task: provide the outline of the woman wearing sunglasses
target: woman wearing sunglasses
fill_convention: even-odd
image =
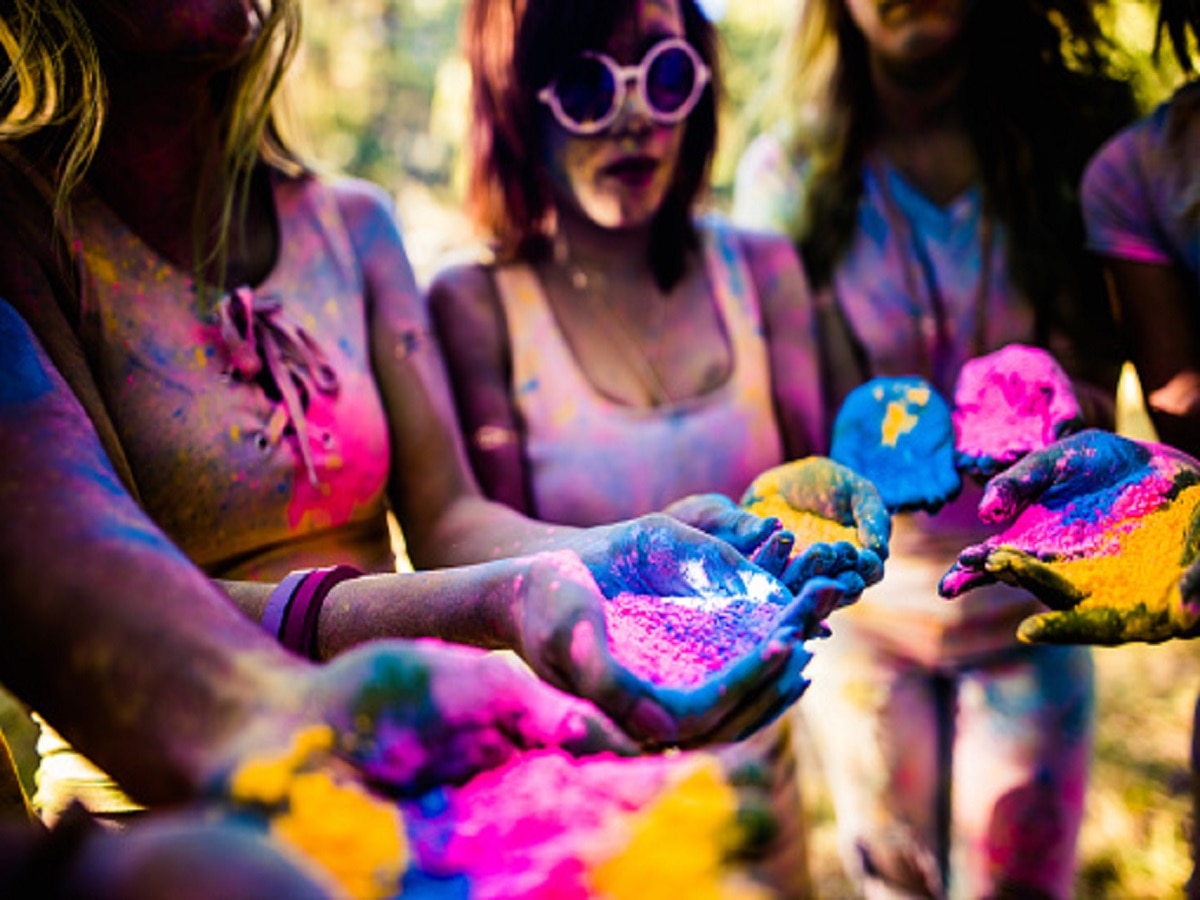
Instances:
[[[846,392],[873,377],[923,375],[949,399],[963,363],[1014,342],[1050,347],[1072,374],[1101,387],[1094,394],[1111,399],[1120,362],[1098,272],[1084,258],[1077,182],[1089,153],[1133,110],[1128,88],[1108,78],[1100,33],[1087,0],[938,0],[804,0],[795,19],[787,76],[779,86],[793,115],[780,131],[757,138],[738,167],[734,220],[789,232],[799,245],[827,326],[819,341],[827,360],[830,421]],[[937,595],[938,580],[963,547],[980,541],[979,486],[969,482],[940,512],[897,516],[887,581],[842,618],[813,664],[813,687],[802,706],[829,776],[844,863],[869,896],[1070,897],[1089,757],[1093,696],[1091,660],[1085,648],[1020,645],[1015,636],[1017,621],[1039,606],[1033,596],[1000,584],[949,605]]]
[[[819,450],[811,331],[802,272],[790,242],[696,220],[694,206],[705,180],[715,143],[717,79],[713,29],[693,0],[473,1],[466,8],[464,39],[474,78],[474,118],[469,149],[469,200],[475,219],[493,243],[494,259],[441,272],[430,290],[431,313],[446,356],[475,473],[488,496],[552,523],[597,524],[661,509],[687,495],[714,492],[736,500],[760,471]],[[773,885],[786,896],[804,892],[805,868],[797,788],[786,772],[790,756],[782,726],[744,753],[773,755],[773,782],[787,823],[769,867]],[[869,579],[865,555],[851,564]]]

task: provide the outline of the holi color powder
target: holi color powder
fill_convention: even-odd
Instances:
[[[249,760],[232,775],[231,794],[236,801],[269,808],[269,834],[311,861],[339,885],[346,896],[358,900],[382,900],[396,895],[409,860],[409,847],[401,812],[392,804],[338,773],[338,769],[323,765],[333,744],[333,732],[327,727],[314,727],[298,734],[289,750],[276,756]]]
[[[970,361],[964,365],[955,389],[953,419],[957,449],[968,458],[993,460],[1002,464],[1012,463],[1026,454],[1047,447],[1057,439],[1056,429],[1059,424],[1082,419],[1081,409],[1066,377],[1043,351],[1019,345],[1012,345],[986,357]]]
[[[1004,530],[986,541],[989,546],[1005,545],[1046,558],[1062,559],[1118,554],[1122,535],[1143,526],[1144,521],[1162,510],[1175,486],[1173,472],[1155,471],[1149,473],[1139,473],[1105,490],[1071,497],[1056,495],[1052,506],[1039,503],[1030,505]],[[1173,542],[1176,547],[1180,544],[1177,538]],[[1184,492],[1190,496],[1192,488]]]
[[[795,536],[793,554],[797,554],[816,544],[822,543],[831,544],[845,541],[860,548],[856,529],[807,511],[797,510],[777,494],[771,494],[747,506],[748,511],[761,517],[777,517],[785,528]]]
[[[1130,611],[1143,606],[1161,610],[1161,616],[1169,613],[1167,598],[1178,591],[1178,582],[1184,571],[1181,551],[1196,504],[1200,502],[1200,485],[1185,490],[1170,505],[1162,505],[1161,498],[1152,510],[1143,509],[1136,501],[1148,499],[1139,492],[1126,503],[1123,511],[1134,515],[1111,522],[1102,539],[1086,541],[1086,545],[1091,552],[1084,556],[1079,547],[1059,547],[1060,558],[1049,562],[1051,566],[1088,597],[1079,604],[1079,610],[1095,606]]]
[[[602,896],[614,900],[655,896],[734,898],[732,894],[720,893],[726,851],[737,848],[736,797],[711,757],[690,754],[624,759],[607,754],[578,760],[557,749],[526,753],[500,768],[480,774],[459,789],[443,789],[441,807],[432,811],[406,803],[415,856],[423,871],[442,876],[461,875],[469,881],[471,900],[508,900],[513,897],[576,900]]]
[[[617,660],[637,676],[664,686],[695,687],[752,652],[771,632],[781,611],[775,604],[743,598],[711,597],[665,597],[620,593],[605,603],[605,617],[610,649]]]

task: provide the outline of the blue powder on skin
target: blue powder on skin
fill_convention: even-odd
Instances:
[[[51,391],[52,383],[44,368],[28,327],[24,321],[8,303],[0,299],[0,406],[11,406],[29,403]]]

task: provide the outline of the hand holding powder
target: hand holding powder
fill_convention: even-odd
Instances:
[[[1082,425],[1082,412],[1069,377],[1049,353],[1037,347],[1013,344],[993,353],[970,360],[963,366],[955,387],[953,421],[959,468],[972,474],[989,476],[1007,467],[1028,453],[1044,448]]]
[[[1180,593],[1180,580],[1195,561],[1196,543],[1189,538],[1200,503],[1200,464],[1169,447],[1132,441],[1102,431],[1086,431],[1032,454],[990,482],[980,507],[983,519],[1008,525],[981,545],[966,548],[941,581],[940,592],[952,598],[982,584],[1003,581],[1028,589],[1055,611],[1032,617],[1021,624],[1018,636],[1029,642],[1117,644],[1132,641],[1156,641],[1194,634],[1200,626],[1200,611]]]
[[[610,755],[576,758],[555,749],[530,752],[457,788],[443,791],[437,804],[406,805],[414,853],[424,870],[436,876],[463,876],[469,884],[471,900],[541,897],[581,900],[601,894],[611,900],[650,896],[733,897],[720,888],[727,851],[736,850],[741,835],[736,823],[737,795],[722,775],[715,759],[702,753],[620,759]]]
[[[636,675],[661,686],[692,687],[699,685],[753,652],[775,627],[784,609],[770,603],[741,598],[665,597],[622,593],[606,602],[605,617],[611,651],[616,659]]]

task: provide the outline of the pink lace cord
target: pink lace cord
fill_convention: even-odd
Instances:
[[[311,394],[314,390],[328,396],[336,396],[339,386],[336,373],[316,343],[302,327],[291,322],[284,316],[280,299],[273,296],[259,296],[251,287],[244,286],[236,289],[222,299],[215,310],[220,331],[234,377],[247,382],[258,379],[265,364],[267,375],[278,391],[282,401],[276,405],[260,433],[271,447],[279,445],[290,423],[295,432],[300,452],[310,483],[315,487],[319,482],[309,443],[304,401],[301,390]]]

